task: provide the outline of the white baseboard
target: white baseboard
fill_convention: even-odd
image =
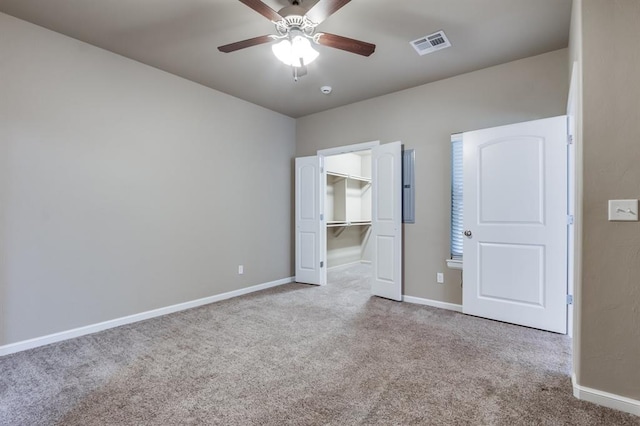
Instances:
[[[582,386],[576,383],[575,375],[572,377],[573,393],[576,398],[621,411],[640,416],[640,401],[607,392]]]
[[[410,296],[403,295],[403,301],[410,303],[429,306],[458,312],[462,312],[462,305],[428,299],[421,298]]]
[[[293,282],[294,277],[289,277],[282,279],[208,297],[169,306],[98,323],[52,334],[27,340],[6,345],[0,346],[0,356],[6,355],[61,341],[94,333],[108,329],[156,317],[224,300],[281,285]]]

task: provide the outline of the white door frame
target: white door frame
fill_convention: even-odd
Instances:
[[[568,286],[568,294],[573,296],[575,294],[576,262],[576,223],[577,219],[576,208],[577,182],[578,176],[576,172],[579,166],[576,162],[576,152],[577,126],[576,119],[579,102],[578,97],[578,61],[573,62],[571,78],[567,106],[567,114],[568,120],[567,127],[570,139],[568,150],[568,177],[567,200],[567,211],[569,215],[573,217],[573,224],[570,225],[568,231],[568,274],[567,278]],[[567,325],[569,337],[573,338],[574,334],[574,304],[568,305],[568,318]]]
[[[319,194],[323,199],[320,205],[325,206],[324,197],[326,197],[326,170],[324,170],[324,157],[349,153],[368,150],[380,145],[380,141],[371,141],[362,143],[348,145],[320,150],[317,151],[317,155],[320,159],[320,163],[323,171],[321,178],[323,180]],[[326,257],[327,259],[327,243],[326,232],[321,232],[321,255],[324,260],[324,267],[321,272],[321,282],[325,285],[327,282],[327,273],[328,267]]]
[[[324,157],[361,151],[368,150],[380,145],[380,141],[370,141],[372,142],[367,142],[326,149],[318,150],[316,155]]]

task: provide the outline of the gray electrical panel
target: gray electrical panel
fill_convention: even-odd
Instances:
[[[408,150],[403,150],[402,155],[402,172],[403,180],[402,178],[403,194],[402,203],[403,213],[403,223],[415,223],[415,153],[413,149]]]

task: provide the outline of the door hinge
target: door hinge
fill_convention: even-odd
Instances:
[[[320,263],[320,268],[323,268],[324,267],[324,263],[322,260]]]
[[[322,167],[320,167],[320,172],[321,174],[324,173],[324,168]]]
[[[323,221],[324,220],[324,216],[322,212],[320,215],[320,221]]]
[[[567,215],[567,224],[569,225],[573,225],[574,223],[574,216],[572,215]]]
[[[573,295],[569,294],[566,297],[566,304],[569,305],[573,305]]]
[[[573,135],[569,135],[571,134],[567,135],[567,143],[568,145],[572,145],[574,141],[574,139]]]

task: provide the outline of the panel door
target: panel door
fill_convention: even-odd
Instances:
[[[463,313],[561,333],[567,333],[567,139],[566,116],[552,118],[464,133],[464,227],[466,234],[464,241],[463,298]]]
[[[322,285],[326,282],[324,271],[323,251],[323,239],[324,225],[322,219],[321,192],[321,175],[320,158],[316,156],[296,158],[295,165],[295,282]]]
[[[372,256],[372,294],[398,301],[402,301],[402,198],[402,158],[400,141],[378,146],[372,149]]]

